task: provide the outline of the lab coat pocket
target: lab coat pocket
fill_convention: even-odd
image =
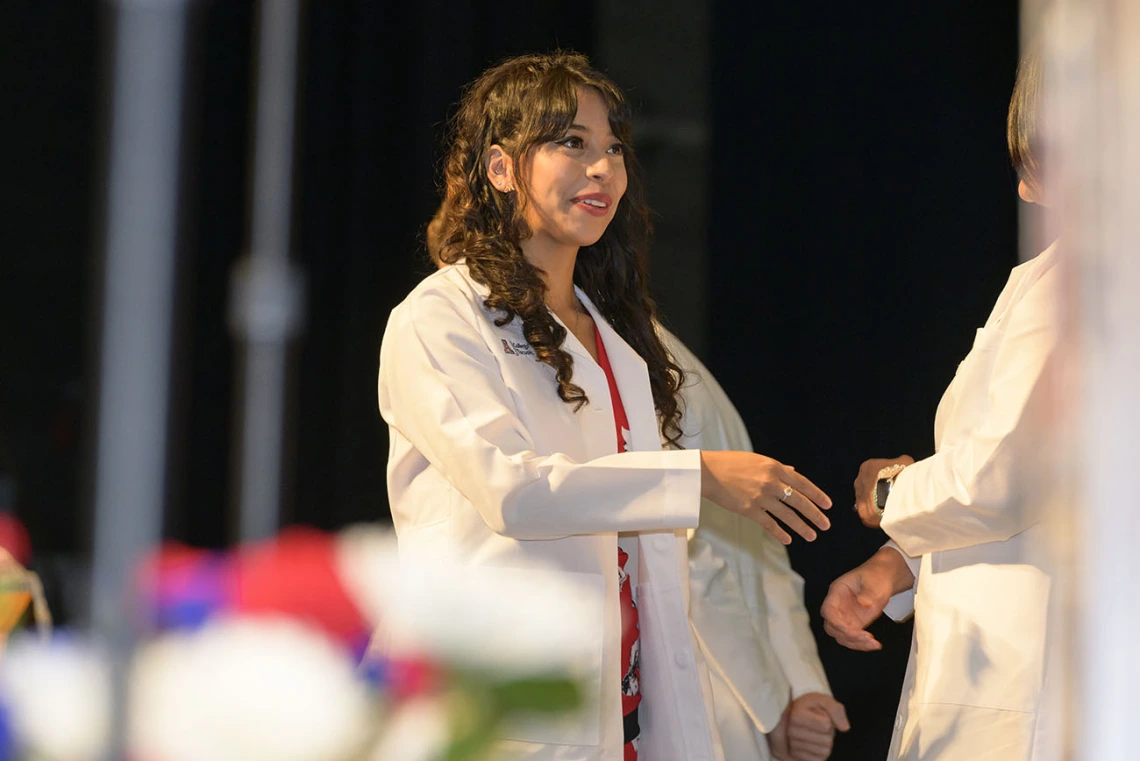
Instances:
[[[942,557],[922,581],[925,604],[916,618],[917,645],[928,653],[926,673],[922,675],[921,702],[957,704],[1010,711],[1032,712],[1037,708],[1043,675],[1046,628],[1051,584],[1047,573],[1029,564],[970,561],[973,557],[963,557],[960,564],[951,557]]]
[[[961,390],[965,382],[965,378],[974,360],[983,355],[985,350],[979,351],[985,344],[986,338],[989,332],[984,328],[978,328],[971,349],[963,359],[959,362],[954,375],[939,404],[936,414],[935,428],[936,434],[936,449],[941,447],[941,442],[945,432],[946,421],[952,414],[957,412],[957,406]]]
[[[596,746],[600,741],[602,702],[604,634],[602,624],[605,611],[605,577],[601,574],[551,571],[557,573],[562,586],[568,581],[581,589],[584,601],[593,609],[591,618],[600,624],[590,629],[590,633],[577,642],[569,658],[571,675],[577,681],[582,699],[580,709],[566,714],[552,717],[537,715],[513,719],[499,734],[500,739],[517,742],[503,744],[521,752],[526,750],[528,743],[550,744],[576,746]],[[535,570],[520,571],[534,580]],[[616,682],[612,687],[616,693],[618,686]]]
[[[978,328],[970,351],[967,355],[959,364],[956,374],[956,379],[965,373],[972,373],[976,371],[979,365],[986,365],[986,360],[996,345],[1000,330],[996,327],[990,328]]]
[[[947,435],[955,437],[977,426],[989,411],[988,385],[1001,336],[999,327],[978,328],[973,346],[967,356],[960,364],[954,378],[939,407],[936,423],[937,440],[940,444]]]
[[[921,761],[925,759],[936,759],[940,761],[1023,761],[1032,745],[1035,716],[1030,713],[948,704],[927,704],[919,707],[917,721],[910,727],[899,748],[898,761]]]

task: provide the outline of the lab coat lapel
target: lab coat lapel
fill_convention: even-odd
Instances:
[[[575,377],[582,366],[590,368],[597,367],[597,365],[589,351],[585,348],[577,337],[561,319],[550,309],[550,313],[553,319],[566,330],[566,335],[561,348],[566,351],[574,355],[575,364],[574,365]]]
[[[576,288],[579,298],[591,313],[605,347],[619,392],[630,426],[630,450],[635,451],[652,451],[661,449],[661,443],[656,412],[650,391],[649,378],[646,363],[613,329],[582,290]]]
[[[563,349],[575,356],[575,370],[576,374],[583,365],[587,368],[596,365],[591,355],[572,332],[558,317],[554,312],[550,311],[552,318],[565,329],[567,334],[562,346]],[[463,274],[470,283],[477,294],[484,299],[490,294],[489,288],[472,277],[467,269],[463,266]],[[517,317],[513,323],[520,332],[522,331],[521,322]]]
[[[1055,242],[1036,257],[1014,268],[985,326],[986,329],[1000,325],[1013,305],[1019,303],[1024,293],[1036,283],[1056,262],[1058,244]]]
[[[656,412],[651,396],[647,367],[644,361],[612,328],[586,294],[575,286],[576,293],[593,318],[606,349],[626,414],[630,424],[630,450],[635,451],[654,451],[662,448]],[[604,373],[587,350],[568,328],[562,348],[574,357],[574,382],[582,388],[590,399],[592,407],[610,395]],[[612,433],[602,431],[612,431],[612,417],[607,417],[607,423],[588,421],[587,436],[589,441],[605,441],[612,447]],[[489,290],[467,275],[478,293],[485,298]],[[552,318],[566,329],[565,324],[551,311]]]

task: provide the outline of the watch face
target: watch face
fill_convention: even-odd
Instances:
[[[885,479],[881,479],[876,482],[875,497],[876,505],[880,510],[884,509],[890,492],[890,488],[891,484],[889,480]]]

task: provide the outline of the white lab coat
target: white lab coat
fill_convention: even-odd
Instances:
[[[499,328],[483,303],[488,290],[473,280],[462,263],[429,275],[390,315],[382,344],[378,404],[390,430],[389,497],[401,554],[420,558],[449,555],[469,563],[507,568],[535,561],[551,565],[604,592],[603,629],[589,646],[594,654],[584,691],[591,708],[573,721],[535,723],[515,728],[501,749],[522,758],[558,761],[619,761],[623,756],[617,532],[639,532],[637,582],[641,645],[641,755],[653,761],[723,761],[713,716],[707,669],[688,622],[687,533],[699,519],[701,470],[698,451],[663,451],[645,363],[608,325],[585,295],[577,292],[602,335],[630,425],[630,452],[617,454],[613,413],[605,374],[571,333],[563,345],[574,357],[574,382],[586,392],[590,403],[577,412],[558,398],[552,368],[536,360],[517,320]]]
[[[811,692],[831,694],[818,654],[803,599],[803,580],[792,568],[785,547],[754,522],[703,499],[699,528],[692,532],[689,546],[691,617],[710,668],[720,738],[728,761],[766,761],[770,756],[765,735],[775,727],[790,699]],[[681,341],[663,328],[659,330],[664,344],[687,375],[682,394],[684,404],[682,445],[687,449],[753,451],[744,422],[715,378]]]
[[[882,527],[907,557],[916,575],[916,588],[893,598],[886,612],[896,619],[915,613],[914,638],[889,757],[909,761],[1041,761],[1054,751],[1062,717],[1045,708],[1044,697],[1052,674],[1046,623],[1051,599],[1051,581],[1044,550],[1046,526],[1040,501],[1027,501],[1031,480],[1045,466],[1041,429],[1047,408],[1046,366],[1056,344],[1057,273],[1055,245],[1036,258],[1015,268],[994,309],[939,405],[935,424],[936,454],[903,470],[886,504]]]

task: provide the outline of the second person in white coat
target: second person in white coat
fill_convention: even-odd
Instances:
[[[1056,640],[1047,626],[1055,600],[1048,553],[1048,524],[1043,496],[1034,492],[1048,469],[1045,444],[1050,400],[1050,367],[1057,342],[1060,271],[1056,244],[1016,268],[938,406],[934,427],[937,453],[917,462],[908,457],[865,462],[856,483],[857,509],[867,525],[880,525],[893,540],[867,562],[833,582],[822,609],[826,628],[841,644],[856,650],[876,650],[881,645],[863,628],[885,611],[892,618],[915,617],[913,643],[888,761],[1045,761],[1060,758],[1064,720],[1053,701],[1057,695]],[[1009,142],[1024,201],[1039,201],[1043,185],[1034,150],[1041,67],[1032,54],[1021,65],[1009,113]]]

